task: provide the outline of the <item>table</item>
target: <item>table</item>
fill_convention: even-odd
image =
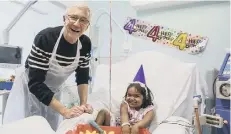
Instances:
[[[6,104],[10,91],[11,90],[0,90],[0,96],[4,97],[2,99],[2,111],[0,113],[2,116],[2,125],[3,123],[4,112],[5,110]]]

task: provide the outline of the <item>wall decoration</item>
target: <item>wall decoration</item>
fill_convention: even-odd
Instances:
[[[164,45],[169,45],[167,46],[175,47],[182,51],[185,51],[191,54],[198,54],[202,52],[203,52],[206,47],[208,40],[208,38],[197,35],[193,35],[193,34],[181,31],[176,30],[174,29],[159,25],[151,24],[147,22],[140,20],[132,18],[128,18],[125,25],[124,26],[124,30],[126,30],[129,34],[133,36],[138,37],[149,40],[151,40],[156,43],[158,43]]]

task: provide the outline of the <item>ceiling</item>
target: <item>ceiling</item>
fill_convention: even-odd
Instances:
[[[162,8],[165,7],[169,7],[181,5],[193,3],[198,2],[198,0],[190,1],[171,1],[151,0],[130,0],[130,3],[133,8],[138,11],[152,9]]]
[[[64,10],[68,7],[72,5],[79,4],[87,1],[68,1],[56,0],[54,1],[38,1],[29,8],[28,10],[30,10],[36,13],[43,15],[47,15],[48,13],[55,12],[55,10]],[[9,16],[16,16],[26,5],[29,1],[15,0],[10,0],[6,1],[1,1],[0,4],[0,14],[5,14]],[[43,8],[45,7],[51,7],[49,8]],[[12,8],[13,10],[8,10]]]
[[[60,6],[61,7],[67,6],[66,7],[77,4],[85,2],[85,0],[81,1],[66,1],[56,0],[54,1],[45,1],[45,2],[48,2],[56,4]],[[12,2],[25,4],[29,1],[14,0],[8,0]],[[44,2],[44,1],[36,1],[38,2],[36,3],[40,2]]]
[[[55,14],[58,12],[58,13],[62,12],[61,13],[65,11],[66,7],[80,3],[84,2],[82,1],[61,1],[55,0],[57,1],[38,1],[29,8],[28,10],[33,12],[29,12],[32,13],[34,13],[42,15]],[[1,20],[1,24],[0,29],[1,29],[9,25],[10,22],[12,22],[13,18],[21,13],[22,10],[29,1],[17,0],[10,0],[6,1],[0,1],[0,16],[2,16],[4,18],[2,22]],[[10,9],[14,9],[15,10],[10,10]]]
[[[76,1],[56,1],[59,2],[67,6],[67,7],[72,5],[79,4],[86,2],[85,0],[83,1],[78,1],[80,0]]]

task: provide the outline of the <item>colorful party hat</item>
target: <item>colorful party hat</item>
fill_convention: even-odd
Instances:
[[[143,65],[141,65],[134,79],[133,78],[133,82],[139,82],[145,85],[146,85],[145,77],[143,67]]]

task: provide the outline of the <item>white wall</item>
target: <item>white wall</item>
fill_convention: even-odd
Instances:
[[[203,36],[207,36],[209,39],[206,50],[202,54],[196,55],[191,55],[173,48],[154,43],[150,40],[146,40],[130,36],[129,35],[129,39],[132,43],[133,47],[133,53],[146,50],[150,50],[152,49],[172,56],[186,62],[193,62],[197,64],[203,77],[206,73],[210,69],[215,68],[219,69],[221,65],[226,52],[225,49],[230,47],[230,6],[229,2],[201,2],[191,3],[184,5],[168,8],[155,9],[137,12],[132,8],[129,2],[113,1],[112,4],[112,15],[123,28],[127,17],[134,17],[152,23],[161,25],[175,29],[180,30],[194,34],[198,34]],[[97,24],[100,28],[100,32],[99,43],[101,45],[100,52],[100,56],[105,57],[109,57],[109,42],[110,44],[109,35],[109,17],[105,15],[101,17]],[[120,55],[122,50],[123,50],[122,46],[124,42],[124,37],[123,33],[119,30],[118,26],[113,23],[113,38],[112,55],[116,57]],[[109,12],[109,2],[88,2],[93,12],[100,8],[106,8]],[[93,16],[93,24],[100,13]],[[109,59],[103,60],[105,62],[109,62]]]
[[[10,32],[9,45],[12,45],[19,46],[23,47],[23,65],[30,51],[35,35],[41,30],[47,27],[60,25],[63,23],[62,16],[64,12],[64,9],[62,9],[48,2],[42,1],[41,1],[36,3],[31,7],[33,7],[45,13],[47,13],[46,15],[42,15],[37,13],[32,10],[28,10],[16,24],[12,29]],[[5,1],[1,1],[0,4],[0,15],[1,19],[0,32],[0,43],[3,43],[2,34],[3,28],[4,30],[17,14],[23,7],[20,5]],[[4,69],[0,68],[0,77],[3,78],[9,78],[10,74],[14,74],[14,70],[10,69]]]
[[[134,38],[134,51],[138,51],[142,50],[153,49],[173,56],[183,61],[188,62],[196,62],[202,74],[205,75],[206,71],[211,70],[209,69],[216,68],[219,70],[225,55],[225,49],[230,47],[230,6],[229,2],[197,2],[199,3],[190,4],[182,6],[177,6],[177,8],[167,8],[152,10],[144,11],[137,14],[140,19],[148,21],[157,24],[161,25],[180,30],[194,34],[198,34],[203,36],[207,36],[209,39],[206,49],[203,54],[197,55],[191,55],[184,52],[157,44],[153,43],[150,41],[145,41],[141,39]],[[141,43],[145,45],[140,46]]]

